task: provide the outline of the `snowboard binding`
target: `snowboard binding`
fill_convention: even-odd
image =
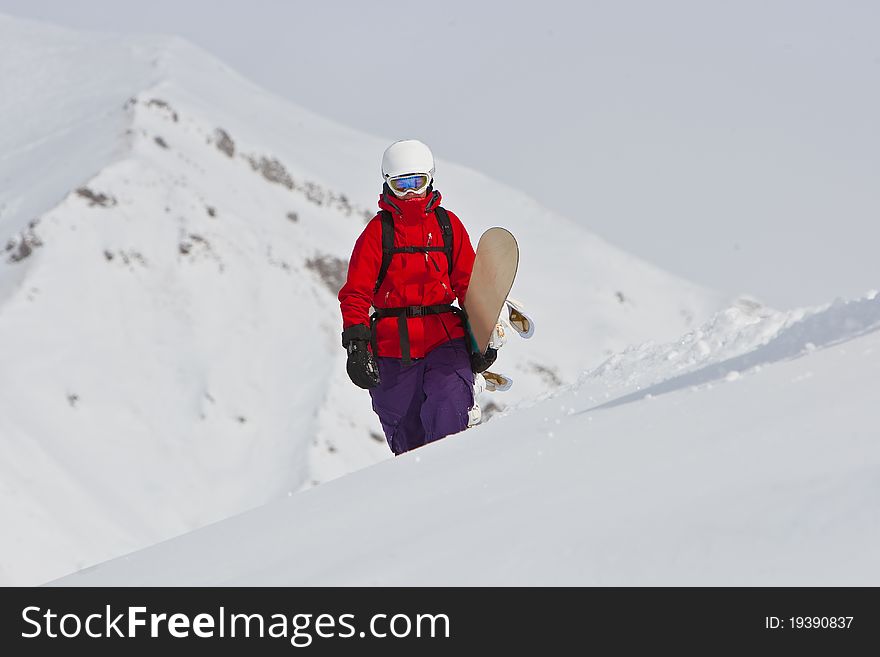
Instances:
[[[502,316],[501,321],[504,321],[524,339],[529,339],[534,335],[535,327],[534,319],[526,313],[524,306],[518,301],[512,298],[508,297],[505,302],[505,306],[508,315],[506,321]]]

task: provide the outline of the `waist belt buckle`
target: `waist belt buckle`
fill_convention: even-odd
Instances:
[[[410,316],[414,317],[418,317],[422,315],[423,313],[423,307],[419,306],[413,306],[415,307],[411,307],[411,312]]]

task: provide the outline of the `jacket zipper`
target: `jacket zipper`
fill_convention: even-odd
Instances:
[[[426,246],[429,247],[431,246],[432,237],[432,233],[429,232],[427,236],[427,242]],[[436,262],[435,262],[433,258],[430,258],[430,262],[434,265],[435,270],[439,273],[440,269]],[[429,252],[426,251],[424,255],[425,255],[426,267],[429,260]]]

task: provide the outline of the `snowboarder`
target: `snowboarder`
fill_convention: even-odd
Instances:
[[[389,447],[397,455],[468,428],[469,411],[474,405],[474,373],[468,339],[467,324],[459,308],[450,304],[457,298],[460,305],[466,296],[475,255],[468,233],[456,215],[440,206],[441,193],[433,188],[435,166],[431,150],[419,140],[401,140],[388,147],[382,158],[383,191],[379,198],[379,211],[357,239],[350,259],[347,280],[338,295],[343,321],[342,343],[348,354],[347,373],[355,385],[370,391],[373,409],[380,419]],[[477,367],[488,367],[483,361]]]

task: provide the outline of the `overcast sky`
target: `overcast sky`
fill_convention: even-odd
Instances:
[[[518,188],[626,249],[690,279],[732,293],[749,293],[780,307],[818,303],[880,287],[880,3],[847,1],[609,2],[365,2],[269,0],[0,0],[0,12],[98,31],[177,34],[209,50],[259,84],[325,116],[388,139],[416,137],[428,142],[438,157],[466,164]]]

